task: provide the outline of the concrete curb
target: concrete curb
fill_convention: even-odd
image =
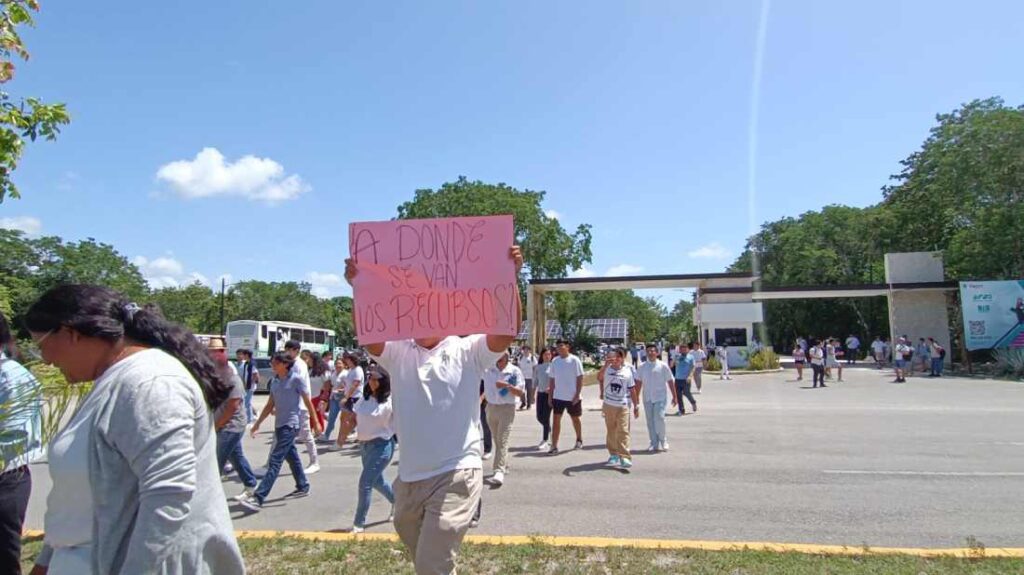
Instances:
[[[801,544],[765,542],[742,542],[687,540],[631,539],[596,537],[519,536],[467,535],[464,542],[475,544],[500,545],[517,545],[542,544],[560,547],[581,547],[600,548],[619,547],[643,549],[721,551],[762,551],[778,553],[792,553],[845,556],[902,555],[930,558],[947,557],[976,559],[991,558],[1024,558],[1024,548],[911,548],[889,547],[854,547],[835,545]],[[312,541],[338,542],[369,541],[400,542],[395,533],[364,533],[356,535],[348,533],[294,531],[236,531],[237,539],[263,539],[294,538]],[[43,537],[43,531],[27,530],[22,534],[26,537]]]

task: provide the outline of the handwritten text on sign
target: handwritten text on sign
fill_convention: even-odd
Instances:
[[[513,216],[491,216],[351,223],[349,228],[350,256],[356,263],[358,272],[353,283],[358,340],[364,344],[410,338],[481,333],[511,335],[517,333],[516,318],[517,290],[515,264],[508,254],[513,242]]]

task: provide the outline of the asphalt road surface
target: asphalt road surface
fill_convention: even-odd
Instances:
[[[667,418],[670,452],[650,455],[643,415],[632,424],[633,470],[626,472],[605,467],[604,428],[596,388],[585,389],[584,448],[550,457],[536,450],[541,430],[532,412],[518,411],[512,434],[511,470],[501,488],[485,487],[483,520],[475,533],[510,535],[542,534],[884,546],[961,547],[970,535],[989,547],[1024,547],[1024,384],[985,380],[912,378],[905,384],[893,384],[891,373],[859,368],[844,372],[846,383],[830,383],[828,389],[810,389],[808,380],[796,383],[793,371],[764,375],[736,375],[731,382],[707,378],[696,415]],[[247,514],[235,504],[231,509],[237,529],[334,531],[351,526],[361,462],[355,449],[321,454],[322,471],[311,477],[313,496],[297,500],[278,499],[294,487],[286,470],[261,513]],[[44,463],[34,466],[34,489],[26,527],[41,530],[49,481]],[[369,519],[369,532],[391,532],[386,501],[375,493]],[[245,440],[245,451],[255,467],[263,464],[269,448],[269,432]],[[561,448],[571,447],[573,439],[570,425],[564,425]],[[224,484],[228,496],[241,489],[234,476]],[[390,468],[386,477],[395,478],[397,467]]]

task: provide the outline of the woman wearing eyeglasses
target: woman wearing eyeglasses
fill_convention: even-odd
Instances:
[[[393,505],[387,521],[393,521],[394,494],[390,483],[384,479],[384,472],[391,463],[394,453],[393,411],[390,396],[391,388],[390,377],[384,369],[376,365],[370,367],[367,373],[368,380],[353,407],[353,414],[356,424],[356,432],[361,454],[363,467],[358,486],[358,503],[351,533],[360,533],[364,531],[371,500],[372,492],[375,489]]]
[[[42,353],[43,360],[58,367],[70,383],[95,382],[71,419],[49,444],[49,470],[52,480],[44,521],[46,542],[32,573],[54,575],[90,573],[115,574],[154,573],[245,573],[217,468],[213,411],[227,400],[231,390],[210,359],[204,346],[189,331],[164,319],[155,306],[140,307],[111,289],[88,285],[63,285],[46,292],[26,313],[25,324]]]

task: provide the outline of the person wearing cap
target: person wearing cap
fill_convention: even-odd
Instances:
[[[242,446],[242,438],[248,423],[243,404],[246,391],[241,378],[229,362],[224,338],[214,337],[209,339],[208,350],[216,368],[224,380],[230,383],[231,389],[228,399],[217,408],[214,414],[214,426],[217,433],[217,455],[218,469],[224,470],[225,463],[229,461],[244,487],[244,491],[237,497],[250,496],[258,483],[249,463],[244,454]]]
[[[517,398],[521,398],[526,394],[525,379],[519,367],[510,363],[508,353],[504,353],[498,359],[495,365],[484,371],[484,391],[487,403],[486,416],[494,441],[494,452],[492,484],[502,486],[508,467],[508,451],[511,428],[515,417]]]
[[[900,336],[894,349],[894,363],[896,379],[893,383],[905,383],[906,368],[911,363],[913,354],[913,348],[910,344],[906,335]]]
[[[459,547],[469,527],[481,496],[483,481],[479,419],[479,385],[484,371],[493,365],[514,341],[514,335],[478,335],[466,336],[435,336],[365,344],[365,348],[373,359],[390,373],[394,400],[394,420],[402,451],[397,478],[394,482],[395,503],[394,526],[400,538],[409,551],[417,573],[453,573]],[[516,274],[520,272],[523,262],[519,246],[512,246],[508,257],[514,261]],[[358,272],[355,260],[347,259],[345,278],[351,284]],[[515,309],[513,325],[520,326],[520,297],[514,296]]]

